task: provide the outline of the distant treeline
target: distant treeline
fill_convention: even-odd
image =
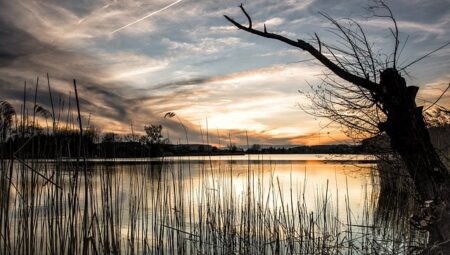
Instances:
[[[334,145],[321,145],[305,146],[301,146],[286,148],[280,147],[282,148],[273,148],[273,147],[258,149],[260,150],[255,150],[251,148],[247,150],[247,153],[251,153],[274,154],[280,154],[284,153],[289,154],[362,154],[368,152],[363,146],[359,145],[336,144]]]
[[[204,144],[172,144],[166,139],[159,135],[161,130],[159,128],[158,140],[147,136],[121,135],[107,133],[102,135],[89,129],[83,131],[82,140],[79,131],[73,130],[57,130],[53,132],[19,132],[0,143],[0,153],[2,158],[20,157],[25,158],[57,158],[62,157],[73,158],[78,157],[101,158],[159,157],[164,156],[207,155],[240,154],[246,153],[251,154],[368,154],[390,152],[387,137],[383,135],[364,140],[359,144],[352,145],[344,144],[285,147],[281,146],[268,147],[256,144],[249,146],[240,147],[233,144],[222,148]],[[436,147],[447,152],[449,148],[450,126],[430,128],[432,140]]]
[[[17,157],[30,158],[46,158],[65,157],[70,158],[79,157],[102,158],[153,157],[168,156],[199,155],[237,154],[250,153],[267,154],[272,153],[283,154],[353,154],[368,153],[367,149],[360,145],[328,145],[302,146],[286,148],[280,147],[272,147],[264,148],[256,144],[247,149],[232,145],[222,148],[204,144],[181,144],[159,143],[150,143],[138,139],[134,141],[129,139],[122,139],[117,136],[113,138],[111,135],[105,135],[101,140],[92,132],[84,132],[81,140],[78,131],[66,131],[53,134],[46,134],[42,133],[31,136],[16,136],[0,144],[2,157],[5,158]]]
[[[17,136],[8,140],[4,143],[0,143],[0,152],[3,158],[21,157],[26,158],[54,158],[63,157],[72,158],[79,157],[102,158],[135,157],[156,157],[170,155],[186,155],[211,152],[211,153],[218,152],[217,148],[207,145],[176,145],[165,143],[158,143],[152,144],[141,141],[134,141],[112,140],[104,139],[100,141],[90,132],[85,132],[80,140],[80,133],[73,130],[69,132],[59,132],[55,135],[51,134],[39,134],[28,137],[23,137]]]

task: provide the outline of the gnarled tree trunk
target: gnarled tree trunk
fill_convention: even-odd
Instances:
[[[225,15],[225,18],[238,28],[253,34],[263,37],[277,40],[306,51],[339,77],[355,85],[360,91],[364,90],[369,92],[369,97],[364,91],[360,93],[373,103],[386,114],[387,120],[379,124],[379,129],[389,136],[391,145],[394,151],[400,155],[406,166],[409,173],[413,179],[420,198],[427,206],[419,224],[430,232],[430,244],[438,244],[442,251],[450,246],[450,174],[440,159],[431,141],[422,113],[422,108],[416,106],[415,99],[419,87],[412,86],[408,87],[396,68],[396,61],[398,45],[398,32],[396,22],[389,8],[381,1],[382,6],[389,11],[388,15],[394,23],[396,31],[394,35],[396,42],[393,57],[393,67],[382,71],[379,83],[377,81],[376,66],[372,55],[373,53],[361,27],[357,26],[363,34],[356,38],[354,33],[342,27],[337,21],[325,16],[335,24],[347,40],[349,49],[354,51],[349,56],[356,58],[355,68],[361,70],[364,74],[364,78],[357,73],[351,73],[333,52],[317,38],[319,48],[317,49],[307,42],[301,39],[293,40],[275,33],[268,32],[265,25],[263,31],[252,28],[252,19],[241,4],[240,8],[248,19],[248,26],[244,26],[233,19]],[[332,61],[321,52],[323,44],[336,61]],[[362,40],[367,51],[362,50],[357,45]],[[367,70],[372,70],[372,75],[369,75]],[[435,255],[438,250],[430,251]],[[370,58],[364,62],[361,58]],[[347,52],[338,50],[340,54]],[[365,68],[363,63],[369,63]]]
[[[386,132],[390,139],[392,149],[400,155],[404,162],[422,200],[428,202],[430,207],[430,217],[432,217],[430,224],[427,228],[430,232],[430,241],[440,243],[450,240],[450,176],[448,171],[440,159],[435,149],[432,144],[422,113],[422,107],[416,107],[415,98],[417,91],[417,87],[407,87],[404,78],[394,69],[386,69],[381,74],[381,79],[380,83],[381,89],[377,99],[381,104],[387,114],[387,118],[386,122],[380,124],[380,129]]]

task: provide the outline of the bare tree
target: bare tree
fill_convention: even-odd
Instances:
[[[324,13],[320,13],[335,26],[333,32],[337,39],[338,45],[322,42],[316,33],[314,39],[316,47],[302,39],[293,40],[278,34],[269,32],[265,24],[263,30],[254,29],[251,17],[241,4],[240,8],[248,21],[248,25],[244,25],[225,15],[225,18],[238,28],[247,32],[266,38],[277,40],[307,52],[328,69],[330,73],[325,73],[322,84],[307,95],[311,100],[312,115],[328,118],[347,127],[351,135],[362,137],[382,133],[386,133],[390,139],[390,144],[393,150],[399,154],[413,180],[422,201],[427,203],[432,220],[424,227],[429,231],[433,242],[448,242],[450,238],[450,174],[440,159],[431,142],[423,114],[423,108],[417,106],[415,100],[419,88],[415,86],[407,86],[406,82],[402,75],[407,67],[423,58],[421,58],[402,67],[398,66],[398,59],[403,47],[400,43],[397,22],[392,13],[391,9],[383,2],[379,1],[377,6],[371,8],[376,16],[387,18],[392,22],[393,26],[390,30],[394,41],[394,47],[391,54],[378,56],[374,51],[361,25],[351,19],[347,19],[347,24],[342,24]]]

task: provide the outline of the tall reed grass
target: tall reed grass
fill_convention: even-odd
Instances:
[[[189,162],[150,162],[142,164],[87,164],[89,183],[84,182],[75,162],[58,161],[44,162],[23,160],[23,162],[2,162],[2,188],[8,196],[2,198],[2,215],[1,244],[2,254],[321,254],[406,254],[425,245],[426,235],[411,228],[406,219],[400,217],[395,221],[375,219],[371,196],[373,191],[369,185],[365,187],[363,195],[363,210],[357,217],[351,209],[350,198],[346,195],[344,201],[336,201],[333,191],[347,193],[345,186],[339,191],[330,190],[328,184],[314,194],[308,194],[306,190],[297,186],[283,187],[272,168],[269,178],[265,164],[252,166],[237,179],[233,164],[210,163],[206,162],[191,165],[197,172],[190,177],[186,168]],[[54,185],[39,177],[34,171],[53,178]],[[31,172],[25,164],[36,170]],[[87,199],[90,207],[85,207]],[[88,193],[83,191],[87,185]]]
[[[405,217],[399,217],[394,221],[376,219],[375,205],[379,206],[380,190],[367,185],[362,193],[363,209],[357,218],[352,210],[347,185],[342,184],[340,190],[331,190],[328,182],[313,194],[307,192],[305,181],[291,178],[291,185],[282,184],[276,173],[276,166],[263,160],[249,161],[239,167],[232,161],[222,160],[218,162],[206,157],[202,163],[181,160],[176,158],[130,164],[91,162],[83,155],[83,132],[78,95],[74,81],[78,119],[79,139],[78,150],[71,152],[75,160],[68,160],[59,153],[66,149],[55,140],[55,153],[47,160],[40,159],[45,152],[33,151],[31,155],[21,153],[21,149],[36,142],[31,135],[28,139],[23,135],[32,118],[32,131],[35,126],[36,110],[32,116],[27,116],[25,95],[21,113],[21,118],[13,131],[22,135],[23,146],[11,155],[2,154],[0,161],[0,254],[232,254],[407,254],[418,252],[426,243],[426,235],[411,228]],[[74,124],[59,122],[60,112],[56,112],[52,102],[52,129],[54,133]],[[333,194],[345,194],[344,201],[339,201]],[[67,121],[72,114],[69,106]],[[64,107],[56,106],[57,111],[62,111]],[[380,178],[374,175],[374,184]]]

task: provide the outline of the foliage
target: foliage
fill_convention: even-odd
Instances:
[[[151,145],[156,144],[164,144],[168,143],[168,139],[164,139],[162,132],[163,128],[162,125],[158,124],[158,125],[151,124],[148,126],[144,126],[144,129],[146,134],[145,139],[146,143]]]
[[[109,133],[105,133],[102,139],[102,142],[105,143],[112,143],[117,141],[117,136],[116,134],[112,132],[107,132]]]
[[[0,123],[1,141],[5,141],[6,139],[7,133],[10,129],[13,121],[13,118],[16,114],[15,110],[11,104],[8,102],[4,100],[0,101]]]

